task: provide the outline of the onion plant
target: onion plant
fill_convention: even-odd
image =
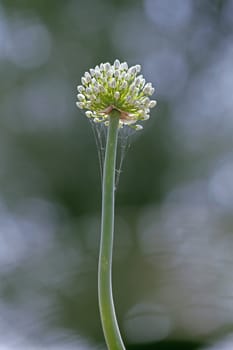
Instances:
[[[109,63],[102,63],[94,68],[87,71],[81,79],[82,84],[78,86],[77,105],[80,109],[86,110],[85,115],[96,123],[103,123],[107,129],[107,137],[103,172],[102,191],[102,206],[101,229],[98,272],[98,294],[100,315],[105,339],[107,346],[109,350],[121,350],[125,349],[119,328],[116,316],[113,298],[112,287],[112,258],[114,231],[115,182],[116,160],[118,133],[119,129],[128,127],[138,130],[142,129],[140,122],[149,119],[150,109],[156,105],[156,101],[149,98],[154,93],[154,89],[151,83],[146,83],[143,75],[139,74],[141,70],[141,65],[136,65],[129,68],[126,62],[121,63],[117,58],[112,65]]]

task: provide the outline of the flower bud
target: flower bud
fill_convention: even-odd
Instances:
[[[78,100],[82,102],[85,101],[85,96],[82,94],[78,94],[77,96]]]
[[[114,61],[114,65],[115,69],[119,69],[120,65],[120,61],[117,59]]]

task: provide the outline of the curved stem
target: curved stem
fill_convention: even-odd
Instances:
[[[103,173],[102,196],[102,209],[101,236],[98,271],[98,288],[99,306],[103,331],[107,345],[109,350],[125,350],[119,329],[116,317],[112,293],[112,254],[114,230],[114,214],[115,170],[117,146],[117,142],[119,121],[119,111],[113,110],[109,118],[109,123],[107,140]]]

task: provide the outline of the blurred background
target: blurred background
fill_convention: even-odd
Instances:
[[[114,252],[114,296],[121,330],[129,349],[188,349],[228,350],[233,349],[233,101],[233,0],[64,0],[56,1],[26,0],[16,1],[0,0],[0,282],[0,350],[41,350],[105,349],[98,312],[97,295],[97,267],[100,226],[101,184],[96,146],[90,123],[76,106],[76,88],[84,71],[98,64],[118,58],[132,65],[141,63],[144,76],[155,85],[158,105],[152,112],[150,121],[144,123],[144,130],[128,138],[130,146],[125,158],[116,197],[116,228]]]

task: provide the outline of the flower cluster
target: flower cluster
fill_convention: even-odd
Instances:
[[[150,119],[149,118],[150,109],[156,105],[156,101],[149,98],[154,92],[154,89],[151,83],[147,83],[142,75],[138,75],[141,69],[141,65],[136,65],[129,68],[126,62],[121,63],[117,58],[112,66],[110,63],[102,63],[94,69],[90,69],[81,79],[82,85],[77,86],[78,92],[77,98],[78,98],[77,106],[82,109],[86,109],[86,116],[89,118],[93,118],[94,122],[104,122],[107,126],[110,113],[114,110],[119,111],[120,121],[120,126],[129,125],[137,129],[141,129],[142,125],[134,125],[137,121]]]

